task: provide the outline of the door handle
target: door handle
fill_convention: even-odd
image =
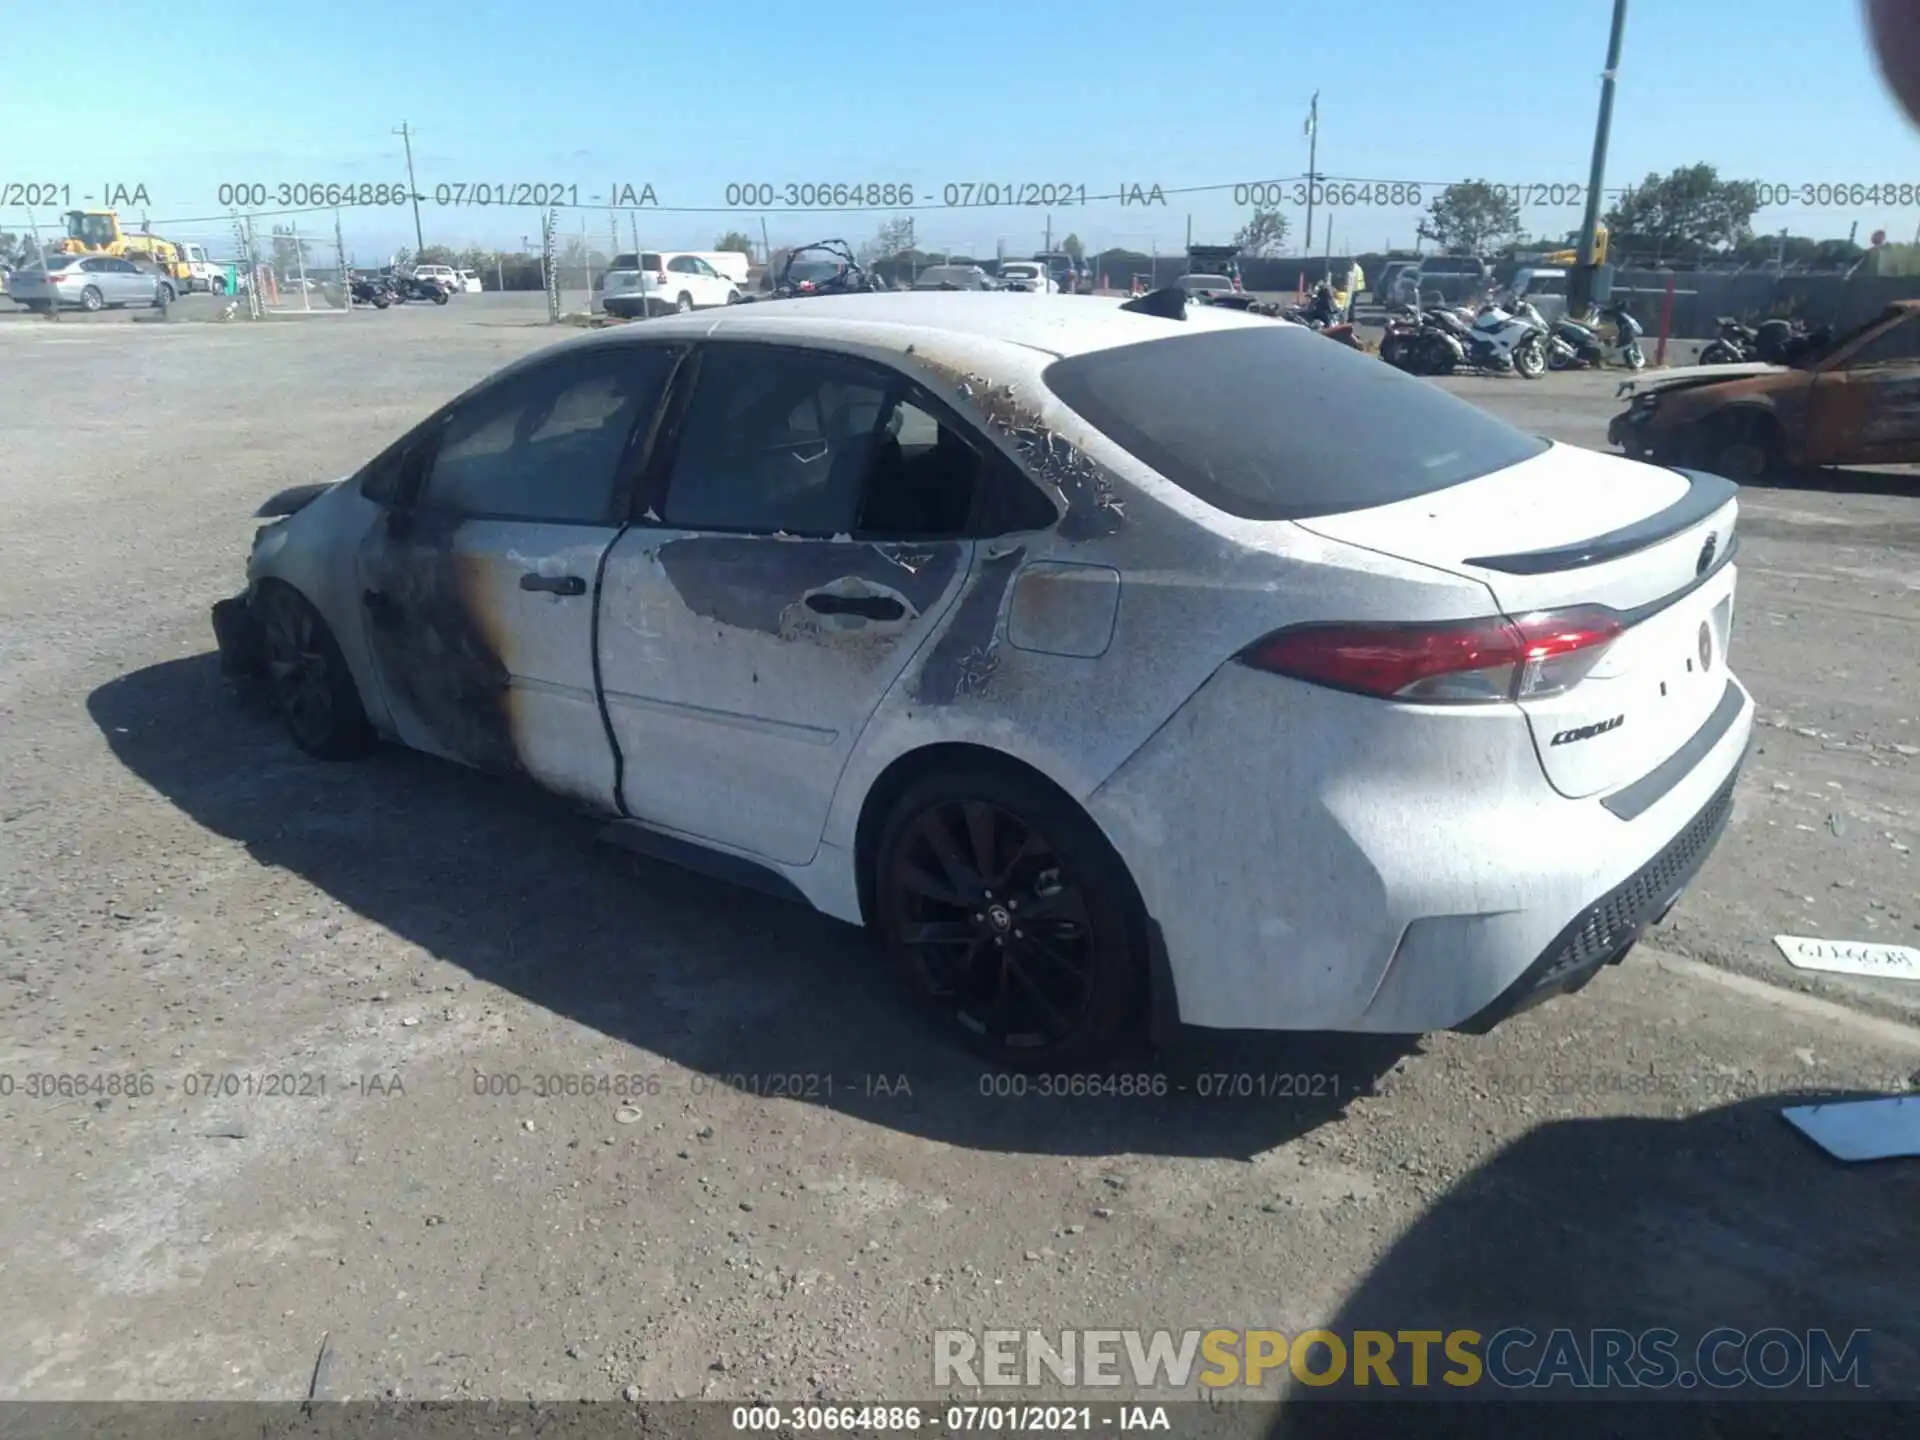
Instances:
[[[887,596],[873,595],[847,596],[820,593],[807,596],[805,603],[808,608],[822,615],[847,614],[874,620],[893,620],[901,618],[905,613],[905,608],[899,600]]]
[[[586,593],[586,582],[580,576],[545,576],[535,573],[527,573],[522,576],[519,583],[523,590],[550,593],[565,596],[578,596]]]

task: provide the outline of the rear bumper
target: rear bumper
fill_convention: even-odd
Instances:
[[[1730,707],[1686,761],[1619,812],[1602,796],[1570,800],[1548,785],[1523,717],[1493,709],[1388,706],[1228,665],[1089,799],[1089,810],[1126,862],[1164,939],[1181,1023],[1202,1028],[1410,1033],[1485,1028],[1528,1004],[1574,987],[1621,954],[1666,910],[1712,848],[1752,732],[1752,698],[1734,682]]]
[[[1468,1034],[1485,1034],[1501,1022],[1549,998],[1578,991],[1602,969],[1625,958],[1642,933],[1670,912],[1717,844],[1731,814],[1738,766],[1708,803],[1660,853],[1569,923],[1533,964],[1498,997],[1455,1029]]]

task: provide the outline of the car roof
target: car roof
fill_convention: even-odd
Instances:
[[[1122,309],[1123,301],[1116,298],[1035,294],[1013,297],[973,292],[906,291],[861,293],[753,303],[716,312],[682,314],[599,332],[598,336],[614,343],[671,337],[698,338],[710,335],[790,343],[853,344],[903,351],[910,346],[937,350],[942,340],[996,342],[1056,356],[1076,355],[1208,330],[1286,323],[1217,307],[1189,307],[1184,320],[1165,319]]]

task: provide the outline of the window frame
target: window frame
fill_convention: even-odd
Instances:
[[[664,419],[669,412],[690,347],[684,343],[652,341],[637,343],[623,340],[506,368],[455,398],[363,466],[357,483],[364,497],[395,515],[444,515],[470,520],[616,530],[624,527]],[[661,394],[645,424],[636,421],[623,446],[604,516],[589,520],[474,512],[426,503],[425,487],[450,426],[477,405],[497,403],[502,393],[520,385],[536,383],[575,367],[649,353],[666,355],[669,364]],[[368,494],[367,485],[379,479],[379,469],[390,462],[399,465],[391,496]]]
[[[1059,506],[1023,468],[992,441],[981,426],[934,393],[914,375],[886,361],[829,346],[780,341],[729,339],[694,342],[677,370],[648,454],[645,471],[634,490],[629,525],[641,528],[771,539],[780,532],[759,527],[686,527],[661,519],[689,405],[697,389],[706,355],[720,349],[753,349],[761,352],[819,358],[874,374],[884,395],[876,426],[902,402],[913,404],[955,433],[982,462],[967,523],[956,533],[878,534],[849,527],[845,533],[857,544],[912,544],[984,539],[1051,528],[1063,518]],[[1030,515],[1035,523],[1019,523]],[[868,495],[863,488],[861,510]]]

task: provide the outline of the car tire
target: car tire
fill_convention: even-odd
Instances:
[[[737,289],[730,289],[727,294],[726,304],[730,306],[741,303],[742,297],[740,293]]]
[[[691,295],[686,292],[681,292],[678,297],[675,308],[678,313],[687,313],[692,311],[694,307]]]
[[[266,679],[273,703],[296,746],[316,759],[335,761],[358,759],[373,750],[377,740],[344,657],[320,613],[303,595],[284,583],[268,582],[259,587],[252,604],[264,658]]]
[[[172,305],[177,297],[177,293],[173,285],[169,283],[162,283],[158,288],[156,306]]]
[[[1734,417],[1725,422],[1709,426],[1700,438],[1697,451],[1702,467],[1738,483],[1751,483],[1762,479],[1780,469],[1781,451],[1778,433],[1772,421],[1765,417]]]
[[[893,805],[878,835],[872,877],[874,927],[918,998],[954,1040],[992,1061],[1015,1070],[1098,1065],[1124,1046],[1142,1013],[1148,974],[1145,910],[1123,862],[1092,820],[1065,795],[993,766],[934,772],[912,783]]]
[[[1700,353],[1699,364],[1706,365],[1737,363],[1740,357],[1731,347],[1720,341],[1710,342]]]
[[[80,307],[89,313],[97,313],[105,308],[104,298],[101,291],[95,286],[87,285],[80,294]]]

